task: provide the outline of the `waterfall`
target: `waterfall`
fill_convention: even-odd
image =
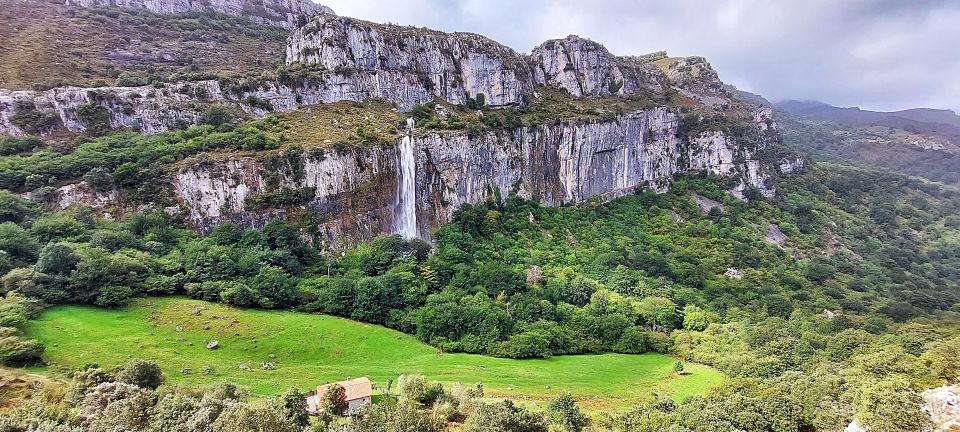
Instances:
[[[408,133],[400,140],[398,163],[398,181],[397,200],[395,208],[395,219],[396,231],[405,239],[417,238],[416,195],[416,175],[415,170],[416,166],[415,147],[410,134],[413,129],[414,122],[412,118],[407,118]]]

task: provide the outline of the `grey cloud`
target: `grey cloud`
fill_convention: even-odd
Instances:
[[[948,0],[810,0],[806,1],[728,0],[553,0],[328,0],[324,3],[343,15],[376,21],[423,26],[448,31],[467,31],[481,33],[524,53],[545,40],[575,34],[601,42],[616,54],[637,54],[665,50],[674,55],[703,55],[710,60],[724,81],[772,99],[815,99],[842,106],[860,106],[868,109],[891,110],[922,106],[960,110],[960,56],[956,55],[960,34],[960,2]]]

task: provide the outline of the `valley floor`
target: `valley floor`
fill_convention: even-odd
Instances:
[[[588,410],[615,409],[656,393],[668,394],[678,401],[722,383],[723,375],[710,368],[687,364],[688,375],[679,376],[672,371],[676,359],[660,354],[625,355],[615,354],[560,356],[547,359],[521,360],[495,358],[478,355],[443,353],[409,335],[382,327],[330,316],[281,311],[241,310],[219,304],[174,297],[141,299],[121,311],[84,306],[61,306],[48,309],[40,319],[30,322],[26,334],[45,343],[44,361],[49,365],[41,371],[55,374],[93,362],[109,368],[132,358],[154,360],[162,367],[170,382],[197,385],[230,382],[248,387],[255,395],[277,394],[293,386],[304,391],[324,382],[368,375],[378,386],[404,373],[417,373],[441,382],[483,383],[487,397],[504,397],[527,402],[542,402],[562,392],[570,392]],[[219,342],[217,349],[205,348],[211,339]],[[273,363],[273,370],[265,370],[262,363]],[[242,370],[240,364],[247,364],[251,370]]]

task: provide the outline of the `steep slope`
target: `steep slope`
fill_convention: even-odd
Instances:
[[[66,0],[67,6],[94,7],[116,7],[132,9],[142,9],[159,14],[179,14],[203,12],[209,12],[220,13],[249,19],[254,22],[260,24],[290,28],[296,25],[297,21],[316,14],[334,14],[333,10],[328,7],[317,4],[309,0],[161,0]]]
[[[0,8],[0,81],[0,88],[13,90],[46,89],[67,85],[90,86],[110,85],[119,82],[123,85],[143,85],[158,81],[172,81],[251,72],[269,69],[282,59],[282,49],[287,33],[283,28],[256,24],[248,19],[207,12],[167,16],[152,13],[146,10],[113,8],[78,8],[43,0],[5,0]]]

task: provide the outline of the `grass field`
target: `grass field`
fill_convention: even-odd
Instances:
[[[201,385],[227,381],[248,387],[255,394],[276,394],[292,386],[302,390],[348,377],[368,376],[379,385],[404,373],[421,373],[431,380],[446,382],[483,383],[487,395],[539,402],[568,390],[588,409],[615,408],[657,392],[679,399],[702,392],[722,382],[722,374],[706,367],[686,365],[691,374],[680,376],[673,373],[674,358],[657,354],[629,355],[613,354],[566,356],[532,360],[515,360],[465,354],[444,354],[408,335],[379,326],[329,316],[279,311],[241,310],[218,304],[178,298],[155,298],[139,300],[121,311],[82,306],[61,306],[47,310],[40,319],[30,322],[27,334],[44,342],[48,374],[92,363],[113,367],[135,357],[158,361],[171,382]],[[205,346],[208,340],[219,340],[219,349],[208,350]],[[262,362],[275,362],[275,370],[262,370]],[[214,368],[208,376],[200,372],[205,366]],[[251,371],[240,370],[241,362],[250,365]],[[182,374],[183,368],[191,368],[192,374]]]

